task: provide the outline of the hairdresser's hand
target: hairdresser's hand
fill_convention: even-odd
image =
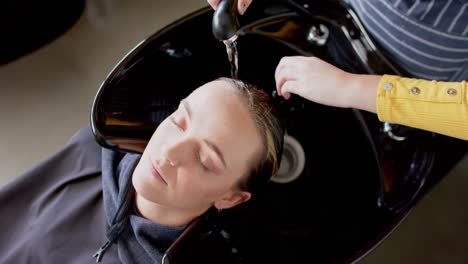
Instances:
[[[286,99],[295,94],[317,103],[337,107],[352,107],[376,113],[376,95],[378,83],[381,76],[352,74],[344,71],[316,57],[309,57],[295,56],[282,58],[276,69],[275,76],[278,93]]]
[[[250,4],[251,4],[252,0],[239,0],[237,1],[238,13],[241,15],[243,15]],[[221,0],[207,0],[207,2],[214,8],[212,9],[216,9],[218,5]]]

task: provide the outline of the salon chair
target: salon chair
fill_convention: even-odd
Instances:
[[[184,233],[167,251],[162,263],[356,263],[375,248],[398,227],[416,204],[464,155],[468,147],[465,142],[429,132],[379,121],[376,115],[354,109],[343,109],[324,106],[296,97],[286,101],[276,95],[274,76],[275,67],[283,56],[299,55],[316,56],[350,72],[361,73],[409,75],[394,64],[366,32],[353,10],[339,1],[265,1],[257,0],[239,20],[240,27],[238,42],[239,78],[262,87],[273,99],[275,106],[283,117],[286,130],[284,152],[280,170],[266,187],[246,204],[219,214],[211,210],[191,224]],[[207,7],[186,16],[162,29],[140,43],[119,62],[107,77],[96,95],[91,114],[92,129],[96,139],[103,147],[125,152],[141,152],[159,123],[177,107],[179,101],[197,87],[220,76],[230,77],[230,67],[224,45],[213,37],[211,26],[213,11]]]

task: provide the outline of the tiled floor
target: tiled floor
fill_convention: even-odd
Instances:
[[[0,66],[0,158],[2,162],[0,169],[0,186],[9,181],[59,149],[77,129],[88,124],[91,104],[95,94],[101,83],[112,68],[128,51],[147,36],[176,19],[207,4],[204,0],[175,0],[171,1],[151,0],[90,0],[84,14],[70,30],[53,42],[38,51],[4,66]],[[361,263],[468,263],[468,191],[468,157],[466,157],[416,208],[399,229],[381,246]]]

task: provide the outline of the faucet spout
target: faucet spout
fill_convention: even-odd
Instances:
[[[217,8],[214,13],[212,23],[212,30],[215,37],[217,39],[224,42],[228,41],[233,43],[237,38],[237,34],[239,26],[237,15],[237,0],[221,0]]]

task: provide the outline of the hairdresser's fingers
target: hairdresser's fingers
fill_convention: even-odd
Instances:
[[[291,94],[292,93],[294,93],[294,89],[297,85],[297,81],[293,80],[287,80],[282,86],[282,95],[287,101],[290,98]]]
[[[213,9],[216,9],[220,1],[221,0],[207,0],[207,1]]]
[[[275,72],[275,79],[278,79],[278,76],[281,71],[285,68],[297,68],[298,63],[302,63],[304,59],[303,58],[305,57],[301,56],[284,56],[286,57],[282,57],[277,66]]]
[[[282,67],[277,73],[275,76],[276,87],[279,95],[282,96],[283,96],[282,92],[282,88],[284,84],[288,81],[289,78],[287,73],[288,69],[289,68],[283,67]]]
[[[299,57],[283,57],[277,67],[275,73],[275,78],[278,94],[283,97],[283,92],[282,88],[285,82],[291,80],[296,80],[300,77],[299,75],[301,71],[300,70],[300,64]]]
[[[294,77],[287,77],[287,75],[284,75],[284,77],[280,77],[280,79],[277,86],[276,87],[277,90],[279,95],[284,97],[285,99],[289,99],[289,94],[293,93],[297,94],[297,91],[295,90],[297,87],[298,79],[297,79]]]
[[[252,2],[252,0],[239,0],[238,3],[238,11],[240,15],[243,15]]]
[[[246,11],[252,2],[252,0],[238,0],[237,5],[238,13],[241,15],[245,14]],[[216,10],[216,9],[219,4],[221,0],[207,0],[211,7]]]
[[[282,57],[276,68],[274,78],[275,78],[277,90],[279,95],[282,96],[282,93],[281,88],[285,81],[287,80],[284,71],[287,68],[289,57]]]
[[[282,57],[279,62],[275,70],[275,74],[274,75],[275,79],[278,79],[278,75],[287,64],[287,60],[288,61],[290,57]]]

